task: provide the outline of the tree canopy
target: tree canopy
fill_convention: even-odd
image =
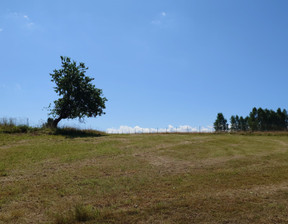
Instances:
[[[216,121],[214,123],[214,127],[215,131],[226,131],[228,128],[227,120],[225,119],[223,114],[222,113],[218,113],[217,116]]]
[[[86,117],[93,117],[100,116],[104,113],[106,98],[102,96],[102,90],[97,88],[91,82],[95,79],[90,77],[85,75],[85,74],[88,69],[83,62],[78,64],[74,61],[71,61],[70,57],[65,57],[61,56],[61,60],[62,64],[60,69],[56,69],[49,75],[53,78],[50,80],[56,84],[55,91],[59,96],[60,98],[54,101],[54,107],[51,109],[50,107],[50,113],[54,118],[52,126],[57,127],[58,123],[63,119],[72,119],[77,118],[81,121]]]
[[[285,109],[281,110],[279,107],[276,111],[254,107],[248,116],[244,117],[236,115],[231,116],[230,121],[230,130],[233,131],[282,131],[287,130],[288,126],[288,115]],[[223,123],[224,117],[222,113],[218,113],[216,120],[214,124],[214,128],[216,131],[223,130],[221,124],[221,119]]]

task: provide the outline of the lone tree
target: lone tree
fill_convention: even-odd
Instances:
[[[70,57],[65,57],[61,56],[62,65],[60,70],[55,69],[51,75],[52,79],[51,81],[56,84],[55,91],[60,97],[59,99],[54,101],[54,108],[50,109],[50,113],[54,118],[51,126],[56,128],[59,122],[63,119],[70,119],[79,118],[79,122],[83,121],[84,117],[93,117],[100,116],[104,113],[106,98],[102,96],[102,90],[97,88],[90,82],[95,79],[84,75],[88,69],[83,62],[77,65],[75,61],[71,61]]]

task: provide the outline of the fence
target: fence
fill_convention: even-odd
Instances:
[[[200,126],[197,128],[189,126],[182,126],[176,127],[170,126],[166,128],[142,128],[137,126],[135,127],[122,126],[118,129],[111,129],[111,128],[106,130],[107,133],[110,134],[144,134],[163,133],[209,133],[214,132],[214,129],[213,128],[209,126],[209,127]]]

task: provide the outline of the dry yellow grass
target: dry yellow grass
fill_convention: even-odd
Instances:
[[[0,134],[0,223],[113,223],[288,223],[288,134],[278,135],[182,134],[113,135],[93,137],[78,136],[15,134]]]

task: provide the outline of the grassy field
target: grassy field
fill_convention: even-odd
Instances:
[[[288,223],[288,134],[255,134],[251,135],[229,134],[159,134],[127,135],[68,135],[61,133],[56,135],[46,134],[2,134],[0,140],[0,223],[46,223],[57,224],[80,223],[269,223]]]

